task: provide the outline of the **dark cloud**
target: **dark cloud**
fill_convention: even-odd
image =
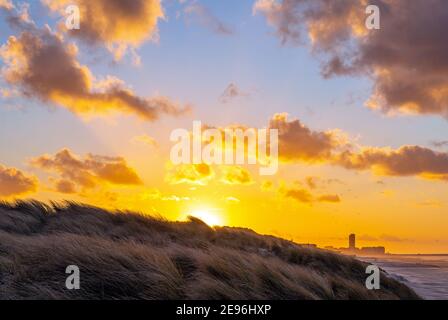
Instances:
[[[227,103],[236,98],[241,97],[247,97],[250,95],[249,94],[241,90],[236,84],[232,83],[230,83],[223,92],[220,97],[220,101],[223,103]]]
[[[339,1],[317,0],[257,0],[253,11],[262,13],[273,27],[283,43],[299,43],[302,39],[302,34],[307,33],[314,51],[320,54],[323,61],[323,73],[326,77],[337,75],[367,75],[374,80],[374,91],[368,106],[387,112],[401,112],[417,114],[432,114],[448,116],[448,43],[445,38],[448,28],[448,3],[444,0],[413,1],[403,0],[349,0]],[[381,30],[368,30],[365,26],[365,9],[368,4],[379,6],[381,14]]]

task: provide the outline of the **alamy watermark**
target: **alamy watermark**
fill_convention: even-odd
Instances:
[[[66,278],[66,280],[65,284],[67,289],[72,290],[79,290],[80,288],[80,270],[78,266],[74,265],[70,265],[66,267],[65,273],[70,275]]]
[[[66,14],[65,25],[68,30],[80,30],[80,22],[81,20],[79,7],[76,5],[70,5],[66,7],[65,12]],[[367,5],[365,11],[368,16],[365,21],[366,28],[370,30],[374,29],[379,30],[380,28],[380,8],[376,5]]]
[[[378,6],[374,5],[368,5],[366,8],[365,13],[369,15],[365,20],[365,24],[366,28],[370,30],[374,29],[378,30],[381,28],[380,21],[380,10]]]
[[[69,5],[65,10],[66,16],[67,14],[65,21],[65,25],[68,30],[79,30],[80,28],[80,10],[78,6],[76,5]]]
[[[370,275],[366,278],[365,285],[368,290],[379,290],[380,288],[380,270],[378,266],[374,265],[368,265],[366,269],[366,274]]]
[[[244,165],[242,164],[254,165],[258,164],[260,166],[259,171],[259,175],[273,175],[277,173],[278,167],[278,129],[230,128],[221,129],[211,128],[203,130],[201,121],[193,121],[193,128],[191,132],[185,129],[176,129],[171,132],[170,139],[173,142],[177,142],[171,149],[170,156],[171,162],[176,165],[183,164],[198,164],[203,163],[207,164],[228,165]]]

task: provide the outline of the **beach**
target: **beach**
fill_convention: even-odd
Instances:
[[[423,299],[440,300],[444,300],[448,299],[448,255],[386,255],[379,257],[360,257],[361,260],[377,265],[388,273],[392,277],[402,282],[416,291]]]

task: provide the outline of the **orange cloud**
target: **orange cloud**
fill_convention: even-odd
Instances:
[[[337,203],[342,201],[338,195],[331,194],[327,194],[325,195],[319,196],[317,199],[318,202],[324,202]]]
[[[160,0],[134,0],[130,1],[110,0],[43,0],[50,10],[65,16],[65,9],[70,5],[78,5],[80,12],[80,29],[76,30],[68,30],[62,25],[60,29],[65,31],[74,36],[93,44],[104,44],[108,49],[112,51],[117,59],[120,59],[129,48],[136,48],[146,41],[158,39],[158,21],[164,18],[163,8]]]
[[[264,191],[268,191],[272,190],[273,186],[273,182],[269,180],[265,180],[267,181],[263,181],[261,185],[261,190]]]
[[[215,16],[213,14],[207,7],[201,4],[197,3],[193,3],[184,8],[184,13],[189,17],[193,17],[197,19],[199,23],[206,27],[216,34],[225,35],[231,35],[234,33],[233,30],[221,21]]]
[[[338,129],[322,131],[312,130],[298,119],[288,119],[286,112],[273,115],[269,122],[268,129],[277,129],[279,134],[279,159],[285,163],[291,163],[324,164],[338,166],[351,170],[370,170],[376,174],[388,176],[417,176],[428,179],[444,180],[448,181],[448,153],[435,151],[426,147],[416,146],[406,146],[396,149],[365,146],[359,146],[348,137],[346,133]],[[319,187],[317,177],[306,177],[305,182],[311,190]],[[321,180],[319,184],[341,183],[341,181],[333,179]],[[243,125],[236,125],[232,127],[248,128]],[[219,128],[223,133],[225,128]]]
[[[324,62],[322,72],[325,77],[344,75],[367,75],[374,80],[374,92],[367,106],[387,112],[401,112],[417,114],[434,114],[448,117],[448,62],[446,55],[448,48],[445,32],[448,28],[448,3],[444,0],[432,0],[430,6],[424,1],[392,0],[377,0],[373,1],[359,0],[329,1],[325,0],[258,0],[254,6],[254,11],[263,14],[283,43],[303,44],[302,33],[307,32],[314,51],[319,53]],[[380,30],[369,30],[363,25],[367,16],[364,11],[367,5],[377,5],[381,11]]]
[[[245,169],[239,166],[225,166],[221,167],[222,177],[221,181],[227,184],[235,185],[236,184],[249,184],[253,183],[253,182],[252,178],[249,172]]]
[[[426,147],[416,146],[404,146],[397,149],[371,147],[367,146],[357,148],[345,138],[343,133],[335,131],[313,131],[304,125],[298,120],[289,121],[286,114],[276,114],[270,122],[270,128],[279,128],[279,158],[287,162],[317,162],[340,166],[352,170],[371,170],[378,175],[393,176],[419,176],[427,179],[448,180],[448,153],[435,151]],[[307,183],[312,189],[316,181],[308,179]]]
[[[314,199],[312,195],[308,190],[299,188],[294,188],[288,189],[286,188],[281,190],[282,195],[287,198],[291,198],[299,202],[304,203],[311,203],[315,200]]]
[[[284,113],[280,114],[275,114],[269,122],[269,129],[278,129],[279,133],[279,155],[280,159],[287,162],[292,161],[315,162],[325,161],[331,157],[333,151],[340,147],[340,143],[339,139],[335,133],[330,131],[327,132],[313,131],[300,122],[300,120],[296,119],[288,120],[288,114]]]
[[[73,193],[75,190],[75,185],[85,189],[91,189],[103,182],[119,185],[139,185],[144,184],[135,171],[135,170],[128,166],[124,158],[120,157],[112,157],[88,154],[82,158],[74,154],[68,149],[63,149],[53,156],[49,155],[43,155],[33,159],[29,162],[33,166],[51,172],[57,172],[62,179],[56,181],[56,189],[61,192],[66,193]]]
[[[14,8],[14,7],[13,3],[9,0],[0,0],[0,8],[7,9],[5,10],[10,10]]]
[[[64,179],[60,179],[60,180],[55,181],[55,190],[61,193],[70,194],[76,193],[76,184],[72,181]]]
[[[305,178],[306,182],[306,183],[310,189],[316,189],[317,187],[317,182],[320,180],[318,179],[320,178],[316,177],[309,176]]]
[[[177,184],[186,183],[191,184],[204,185],[208,183],[210,179],[214,178],[214,172],[212,168],[208,165],[203,163],[204,164],[179,165],[171,169],[167,174],[165,178],[166,181],[172,184]]]
[[[224,198],[225,202],[230,203],[237,204],[235,203],[240,203],[240,199],[237,198],[232,196],[229,196]]]
[[[284,186],[279,189],[280,194],[282,194],[286,198],[290,198],[295,200],[301,203],[311,204],[317,202],[339,203],[341,200],[339,196],[334,194],[327,194],[316,196],[314,195],[308,190],[299,186],[289,188]]]
[[[6,197],[23,195],[28,193],[32,193],[37,191],[38,182],[37,178],[25,175],[23,172],[15,168],[9,168],[4,166],[0,164],[0,197]]]
[[[77,46],[64,44],[61,37],[53,33],[48,28],[44,30],[31,29],[23,32],[18,38],[14,36],[9,37],[7,43],[0,48],[0,58],[5,64],[3,75],[6,81],[11,85],[18,86],[26,97],[36,98],[44,102],[50,102],[68,109],[77,114],[104,114],[112,111],[133,114],[149,121],[154,121],[162,114],[179,115],[188,111],[189,107],[183,108],[166,97],[159,97],[147,98],[138,96],[119,79],[109,77],[102,81],[97,81],[87,66],[81,65],[76,58],[77,52]]]
[[[144,134],[142,135],[136,136],[130,140],[134,143],[141,143],[154,147],[158,147],[159,145],[157,141],[152,137],[148,135]]]

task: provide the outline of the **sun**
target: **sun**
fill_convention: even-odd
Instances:
[[[223,219],[219,214],[210,212],[210,210],[207,210],[204,209],[200,210],[195,210],[185,216],[192,216],[197,218],[201,220],[210,226],[220,226],[224,225],[224,223]]]

